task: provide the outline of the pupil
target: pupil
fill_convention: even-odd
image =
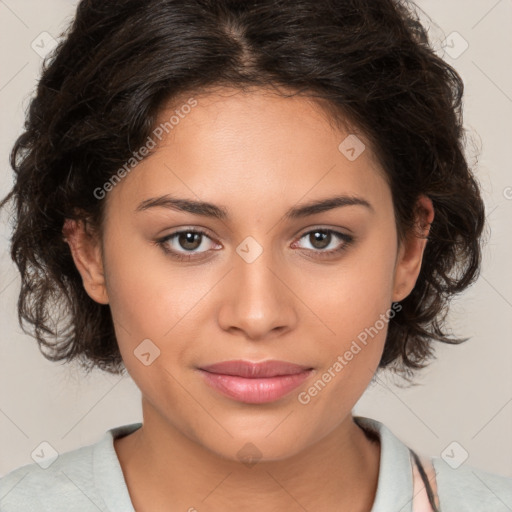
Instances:
[[[179,242],[181,246],[185,249],[195,249],[201,244],[197,244],[197,241],[200,237],[200,233],[195,233],[188,232],[180,234],[179,238]],[[192,243],[192,246],[187,245]]]
[[[330,233],[323,232],[317,231],[312,234],[315,239],[315,241],[321,241],[320,246],[316,246],[314,242],[313,245],[317,248],[324,248],[328,246],[329,245],[329,241]],[[327,243],[324,242],[327,240]]]

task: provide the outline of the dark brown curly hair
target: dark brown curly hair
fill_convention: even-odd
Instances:
[[[87,372],[96,367],[118,375],[124,371],[109,306],[96,303],[87,295],[62,233],[64,219],[81,219],[101,230],[105,201],[94,195],[146,140],[162,107],[177,96],[197,93],[219,85],[281,88],[314,98],[334,119],[348,121],[365,135],[385,172],[392,194],[399,241],[415,227],[416,202],[421,193],[431,198],[435,211],[417,283],[389,324],[387,338],[379,368],[387,367],[408,378],[433,356],[432,340],[457,344],[467,339],[449,338],[445,323],[449,300],[474,282],[480,270],[484,209],[478,185],[463,152],[466,140],[462,120],[463,83],[457,72],[435,53],[414,4],[393,0],[81,0],[73,21],[47,62],[27,114],[24,132],[18,137],[11,154],[11,165],[15,172],[15,184],[0,206],[13,205],[12,257],[22,275],[17,315],[24,331],[34,335],[44,356],[51,360],[78,361]]]

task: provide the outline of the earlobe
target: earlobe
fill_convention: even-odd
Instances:
[[[89,296],[95,301],[101,304],[109,304],[105,281],[100,240],[98,236],[87,231],[87,227],[85,222],[81,220],[66,219],[62,230],[63,238],[68,244],[76,267],[81,276],[84,287]]]
[[[395,269],[394,288],[392,301],[397,302],[402,300],[410,294],[414,287],[421,269],[422,260],[425,248],[428,241],[428,236],[434,217],[434,210],[431,199],[425,196],[421,196],[418,201],[417,206],[416,229],[415,233],[410,233],[402,243],[400,247]]]

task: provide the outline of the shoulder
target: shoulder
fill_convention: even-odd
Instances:
[[[461,512],[491,511],[496,512],[510,512],[512,508],[512,478],[499,475],[465,465],[453,469],[441,457],[433,457],[431,460],[436,473],[437,489],[441,510]]]
[[[433,457],[415,450],[421,461],[427,463],[424,468],[431,483],[436,488],[439,500],[439,507],[442,512],[512,512],[512,478],[484,471],[464,464],[454,470],[442,457]],[[356,416],[354,418],[359,425],[371,430],[379,436],[381,443],[381,460],[375,510],[388,510],[392,501],[401,501],[405,499],[411,503],[414,498],[414,462],[410,454],[411,449],[384,424],[374,419]],[[432,463],[432,472],[428,469]],[[404,492],[398,493],[400,487]]]
[[[94,495],[93,474],[92,470],[94,444],[61,454],[45,470],[45,464],[32,463],[20,467],[10,472],[0,479],[0,508],[1,512],[57,510],[76,510],[78,506],[80,510],[102,510],[98,497]],[[97,503],[97,507],[92,503]]]

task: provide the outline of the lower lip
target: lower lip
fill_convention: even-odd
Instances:
[[[200,370],[208,384],[224,395],[241,402],[250,403],[266,403],[275,401],[285,396],[304,382],[311,374],[314,370],[307,370],[297,374],[278,376],[266,378],[246,378],[242,377],[208,372],[204,370]]]

